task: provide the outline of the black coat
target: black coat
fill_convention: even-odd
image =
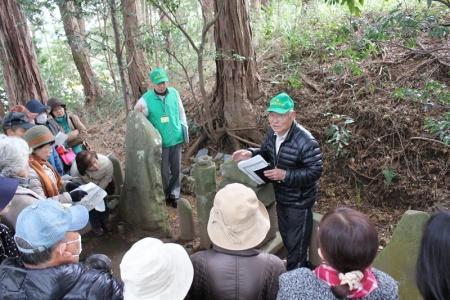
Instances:
[[[274,182],[275,196],[278,204],[305,209],[312,207],[316,200],[319,186],[318,182],[323,170],[322,154],[318,143],[308,130],[307,130],[294,121],[284,141],[282,143],[276,156],[276,136],[273,130],[270,128],[263,143],[259,149],[249,149],[254,156],[259,154],[274,168],[286,170],[286,178],[281,182]]]
[[[67,264],[59,266],[42,269],[26,269],[18,258],[7,258],[0,266],[0,300],[45,299],[51,300],[62,299],[87,299],[91,300],[102,299],[108,300],[119,299],[123,299],[123,286],[120,280],[113,278],[112,275],[106,272],[88,268],[82,264]]]

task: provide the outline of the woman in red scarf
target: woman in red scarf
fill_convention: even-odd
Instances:
[[[280,276],[280,287],[277,299],[319,299],[323,300],[346,299],[389,300],[399,299],[398,286],[394,279],[388,275],[372,267],[371,265],[376,256],[379,245],[377,231],[366,215],[349,208],[337,208],[324,216],[320,222],[318,232],[319,254],[323,262],[313,271],[306,268],[297,269]]]

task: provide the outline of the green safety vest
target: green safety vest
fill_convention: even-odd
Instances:
[[[170,86],[164,100],[155,93],[153,89],[146,92],[143,96],[148,109],[148,114],[147,118],[158,131],[160,133],[162,140],[162,147],[167,148],[184,142],[183,129],[180,120],[178,101],[178,92]],[[168,122],[164,122],[167,120],[168,116]]]

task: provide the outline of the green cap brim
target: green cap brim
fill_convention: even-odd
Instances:
[[[274,112],[280,114],[285,114],[293,110],[289,108],[288,109],[278,108],[271,108],[270,106],[267,110],[267,112]]]
[[[165,76],[163,76],[157,80],[153,81],[153,83],[157,85],[164,82],[168,82],[168,78]]]

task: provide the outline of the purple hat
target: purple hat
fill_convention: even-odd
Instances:
[[[17,179],[4,177],[0,176],[0,211],[4,209],[12,199],[14,196],[16,191],[19,184],[19,180]]]

